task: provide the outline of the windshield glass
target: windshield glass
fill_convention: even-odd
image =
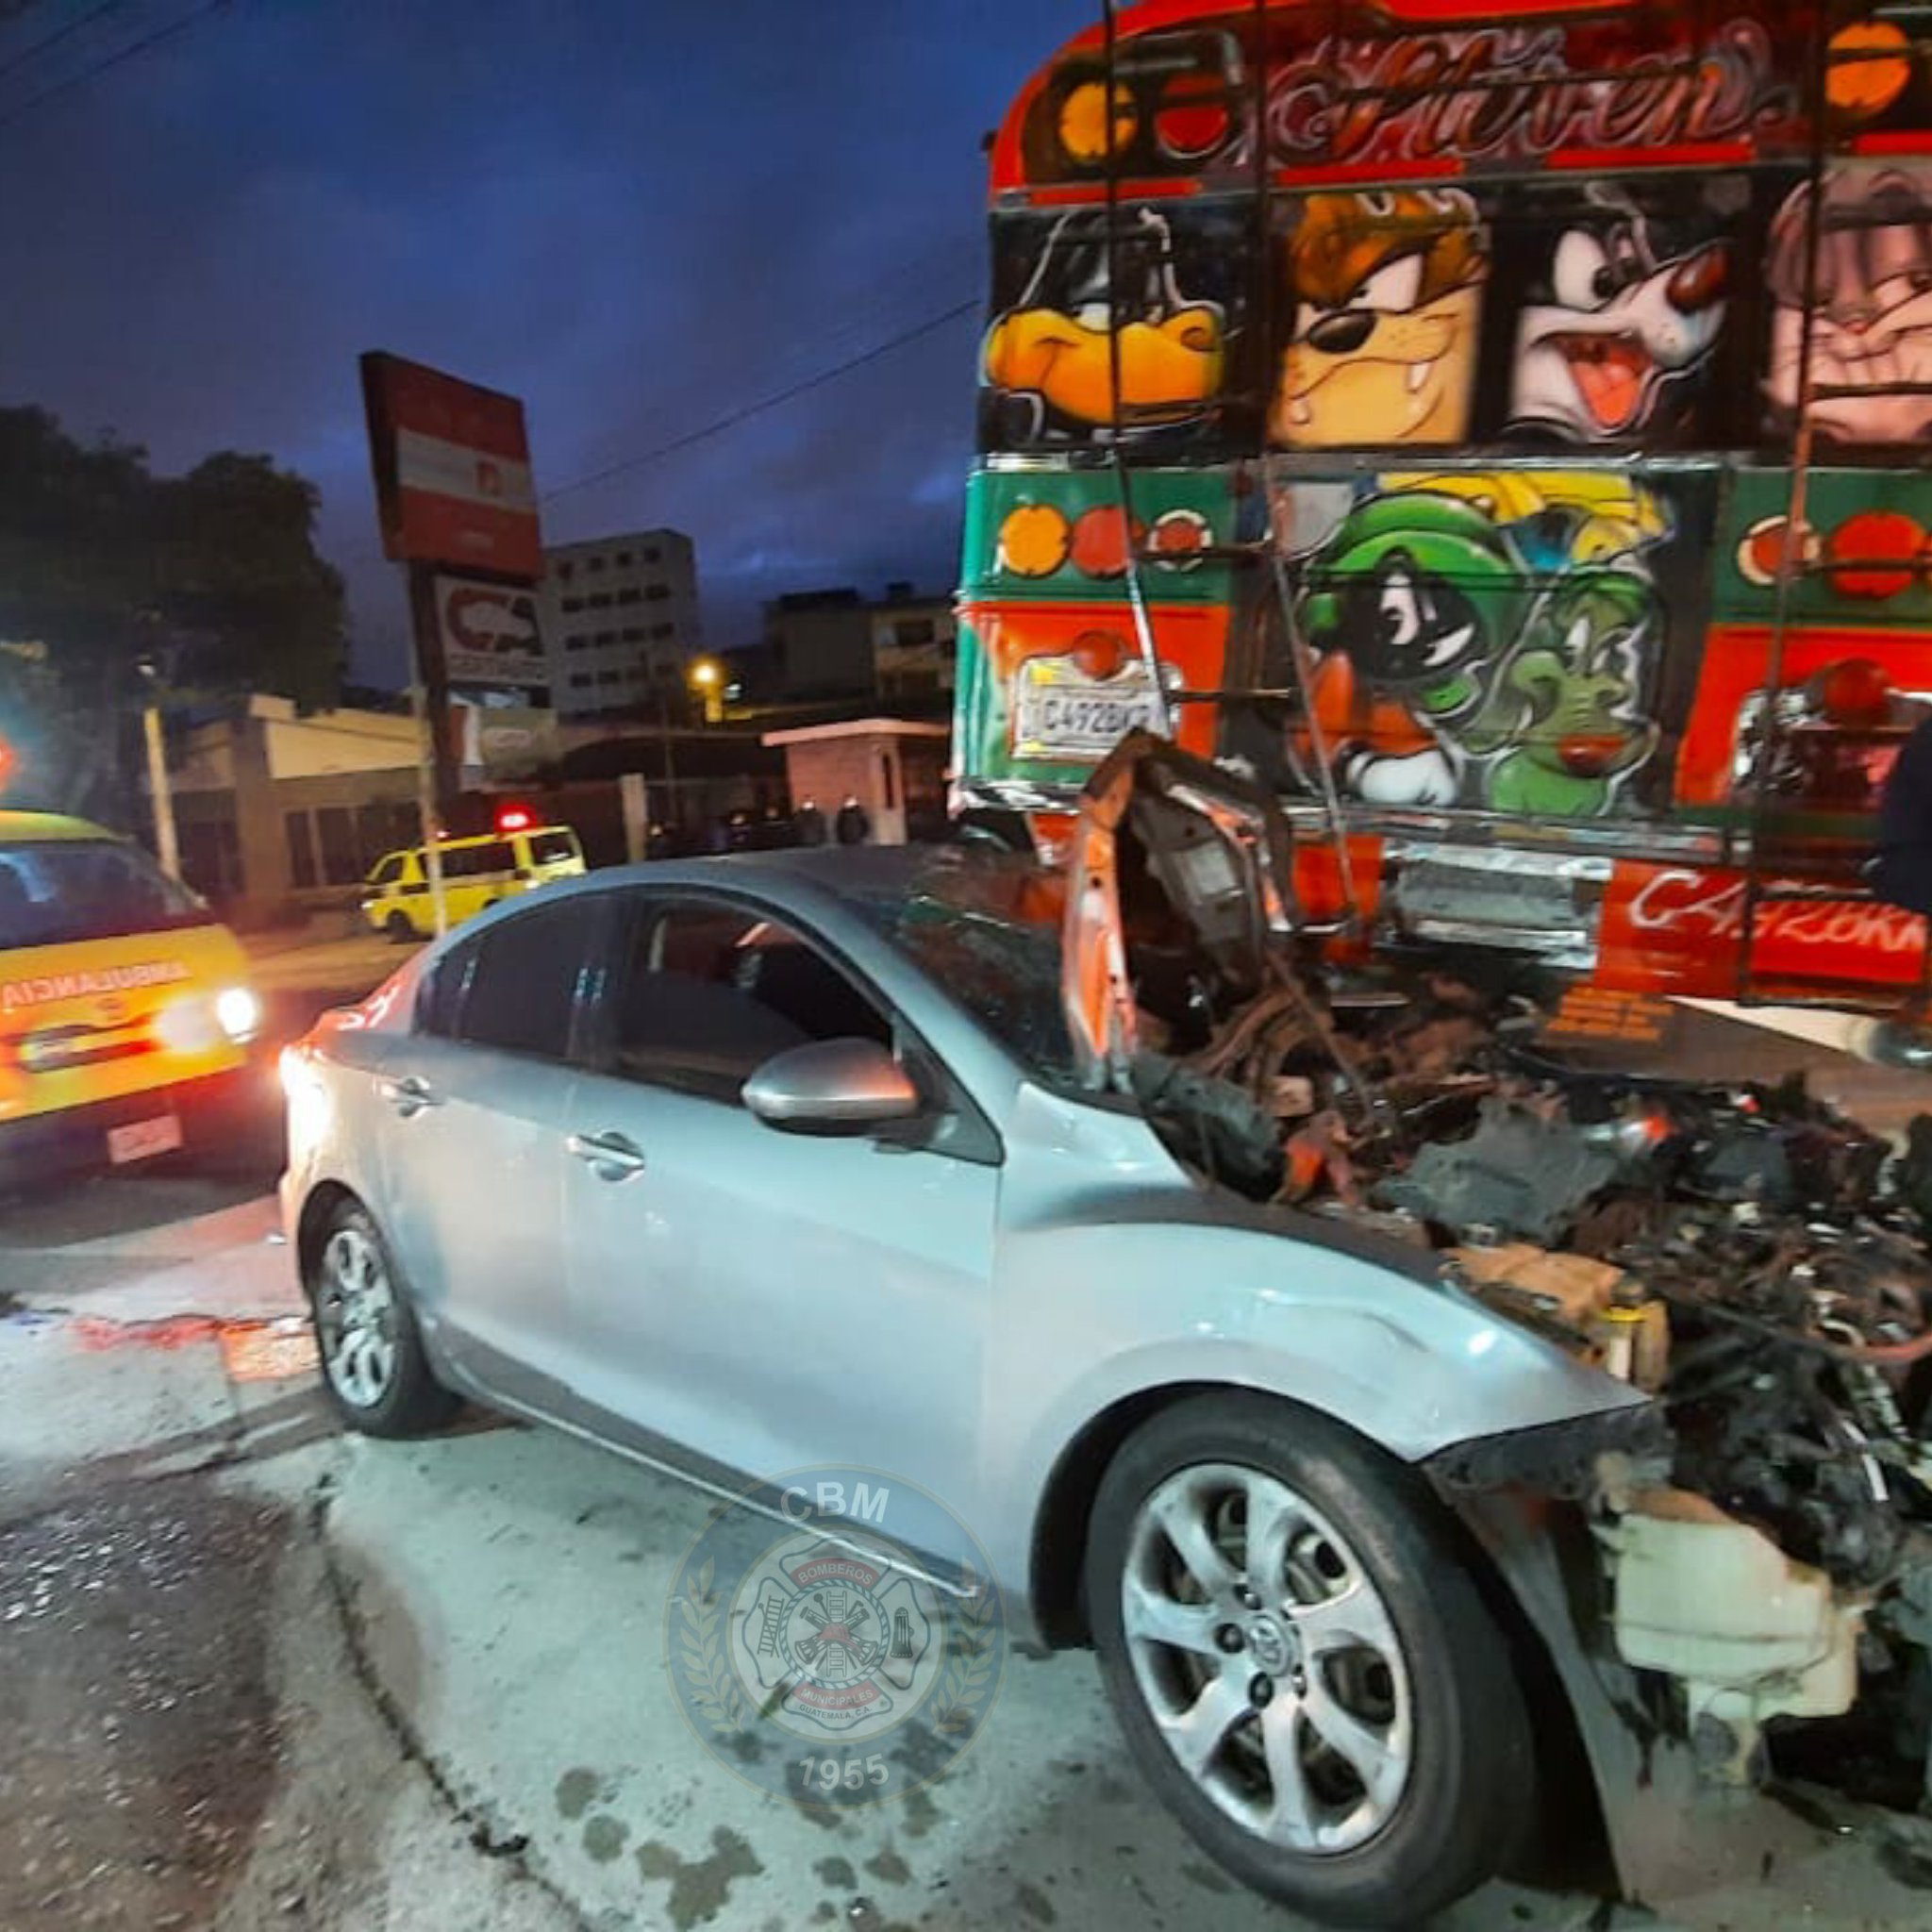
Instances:
[[[941,848],[924,859],[900,891],[845,889],[856,909],[988,1027],[1043,1085],[1082,1092],[1061,1004],[1060,939],[1056,891],[1035,863],[1023,858]]]
[[[206,924],[210,916],[204,901],[185,887],[170,879],[140,849],[107,839],[30,842],[0,846],[0,950],[104,939]]]

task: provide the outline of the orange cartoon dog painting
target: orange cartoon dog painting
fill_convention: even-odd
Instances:
[[[1460,191],[1415,191],[1310,194],[1286,244],[1292,323],[1271,412],[1270,430],[1274,442],[1287,447],[1454,442],[1465,436],[1474,375],[1480,300],[1489,264],[1488,238],[1474,199]]]

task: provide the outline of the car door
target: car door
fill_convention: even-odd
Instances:
[[[740,1101],[742,1081],[774,1053],[818,1039],[866,1037],[927,1061],[880,998],[802,930],[744,901],[633,891],[619,916],[599,1052],[573,1102],[577,1157],[563,1183],[581,1388],[591,1401],[627,1423],[761,1478],[810,1464],[843,1463],[893,1472],[942,1491],[974,1446],[999,1169],[997,1141],[984,1124],[961,1134],[944,1070],[927,1062],[920,1074],[935,1111],[902,1134],[831,1136],[779,1131],[759,1122]]]
[[[575,1049],[601,925],[600,895],[581,893],[536,904],[493,923],[442,958],[424,996],[416,1027],[388,1058],[377,1086],[388,1111],[383,1168],[384,1221],[421,1310],[459,1366],[493,1393],[550,1407],[569,1355],[561,1226]]]

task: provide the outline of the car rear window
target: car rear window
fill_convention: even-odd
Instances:
[[[163,874],[139,848],[108,839],[34,841],[0,846],[0,950],[113,938],[208,924],[211,913],[198,895]]]
[[[575,834],[567,830],[533,833],[529,836],[528,842],[532,862],[536,864],[550,864],[574,858],[579,855]]]

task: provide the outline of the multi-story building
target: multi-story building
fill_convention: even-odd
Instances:
[[[880,599],[868,600],[854,587],[789,593],[766,605],[764,640],[749,668],[761,696],[791,701],[870,700],[882,697],[899,704],[941,703],[952,688],[957,627],[950,597],[917,594],[909,582],[893,581]]]
[[[877,694],[884,700],[903,705],[917,705],[949,697],[954,690],[958,623],[950,595],[918,595],[909,582],[894,581],[887,585],[885,596],[868,607],[872,629],[872,651]]]
[[[675,530],[658,529],[548,547],[541,593],[541,625],[554,707],[562,722],[613,711],[648,715],[662,703],[685,704],[687,666],[702,650],[694,550],[690,537]]]

